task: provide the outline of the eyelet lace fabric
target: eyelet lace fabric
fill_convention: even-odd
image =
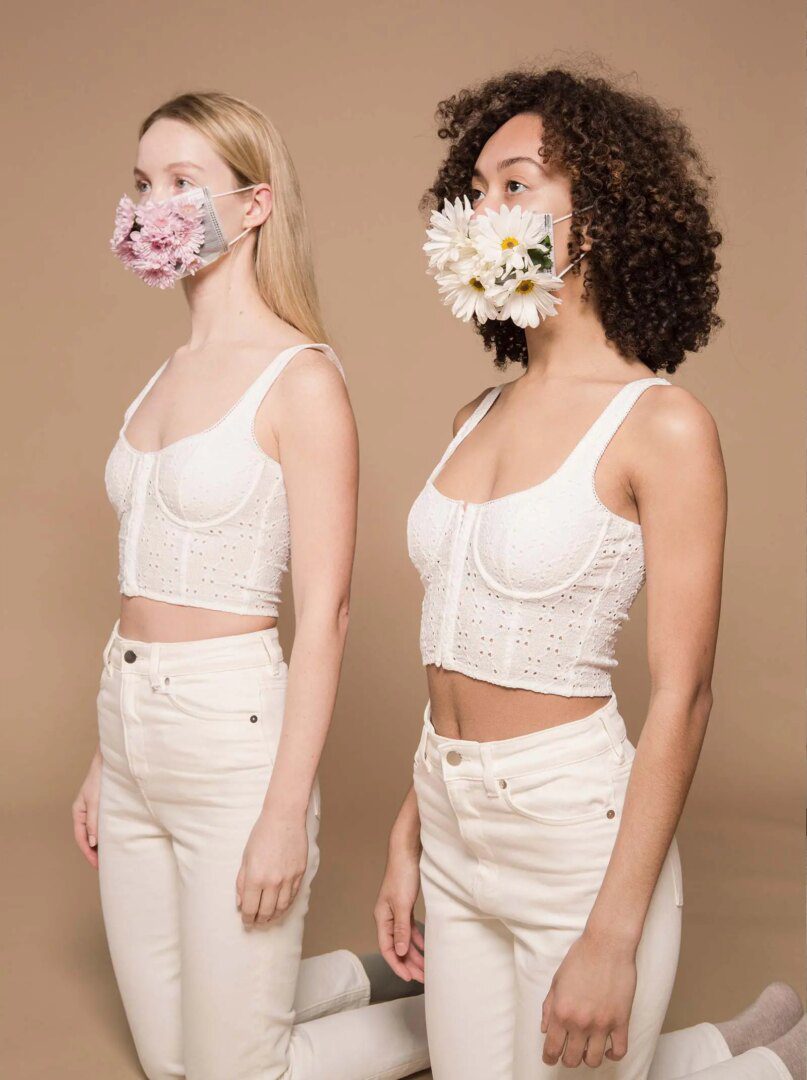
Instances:
[[[444,496],[433,481],[454,450],[481,420],[501,392],[501,386],[490,391],[455,436],[410,510],[407,527],[409,555],[424,585],[420,639],[422,661],[498,685],[566,696],[610,696],[617,635],[646,577],[641,526],[610,511],[597,497],[594,481],[596,467],[609,442],[642,392],[652,385],[671,385],[668,379],[653,376],[624,385],[555,473],[531,488],[482,503],[470,503]]]
[[[229,411],[211,427],[153,451],[139,451],[127,442],[125,431],[131,417],[169,361],[165,361],[127,409],[118,438],[106,462],[104,476],[107,495],[119,519],[119,588],[127,596],[138,595],[169,602],[245,614],[276,616],[290,552],[288,508],[281,464],[264,453],[255,438],[253,423],[261,401],[294,355],[305,347],[323,350],[345,377],[342,365],[329,345],[319,343],[294,346],[276,356]]]

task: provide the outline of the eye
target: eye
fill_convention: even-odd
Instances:
[[[181,187],[183,185],[194,186],[192,181],[185,177],[176,177],[176,184]]]
[[[141,193],[146,190],[147,184],[145,181],[140,180],[136,180],[134,185],[136,192]]]
[[[514,195],[521,194],[523,190],[526,190],[526,185],[516,180],[509,180],[506,186],[508,194]],[[514,186],[522,190],[513,190],[513,186]]]
[[[473,205],[477,201],[479,197],[484,197],[484,193],[478,189],[471,189],[468,196],[469,202]]]

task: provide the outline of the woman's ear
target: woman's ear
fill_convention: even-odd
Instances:
[[[255,227],[263,224],[271,214],[273,202],[272,191],[268,184],[262,183],[254,188],[252,193],[253,197],[252,203],[245,216],[244,227]]]

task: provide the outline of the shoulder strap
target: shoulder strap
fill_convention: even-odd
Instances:
[[[625,384],[612,399],[580,442],[572,455],[582,457],[586,462],[589,469],[593,472],[609,443],[642,393],[649,387],[655,385],[672,385],[667,378],[652,376]]]
[[[323,350],[325,354],[334,364],[346,382],[346,377],[343,367],[332,347],[326,343],[302,343],[283,350],[270,362],[248,390],[240,404],[244,405],[250,415],[254,417],[261,402],[273,384],[296,354],[306,349],[316,349]]]
[[[159,377],[169,362],[170,358],[169,356],[154,373],[132,402],[128,406],[124,414],[124,422],[127,422],[148,392]]]
[[[445,451],[430,475],[427,482],[431,482],[457,447],[478,424],[488,411],[503,389],[501,384],[493,388],[487,393],[465,421],[449,444]]]

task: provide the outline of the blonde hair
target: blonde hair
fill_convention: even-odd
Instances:
[[[257,230],[254,264],[259,292],[268,307],[279,317],[315,341],[327,343],[316,286],[308,225],[297,174],[287,147],[280,133],[265,115],[247,102],[222,92],[187,92],[160,105],[140,124],[139,139],[160,117],[183,121],[207,137],[235,174],[239,187],[258,182],[269,183],[273,196],[271,215]]]

